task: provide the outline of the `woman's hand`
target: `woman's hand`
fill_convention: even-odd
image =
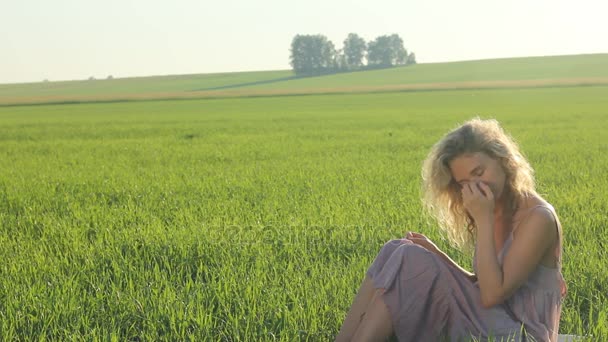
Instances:
[[[455,262],[446,254],[442,251],[429,239],[425,235],[418,233],[412,232],[408,232],[405,237],[407,239],[414,243],[419,245],[434,253],[439,256],[442,261],[462,272],[466,278],[473,282],[477,281],[477,276],[471,273],[459,265]]]
[[[482,222],[489,223],[491,227],[493,220],[493,215],[495,203],[494,196],[490,188],[484,182],[468,182],[462,185],[462,195],[464,207],[479,226]]]
[[[419,245],[432,252],[438,254],[436,253],[440,252],[439,248],[429,239],[424,235],[419,233],[413,232],[408,232],[405,237],[407,239],[413,242],[414,243]]]

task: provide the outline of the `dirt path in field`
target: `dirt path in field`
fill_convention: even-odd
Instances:
[[[163,100],[221,98],[256,97],[293,96],[336,94],[355,94],[401,92],[416,92],[462,90],[509,89],[530,88],[569,87],[594,86],[608,86],[608,78],[603,77],[599,78],[575,78],[497,81],[478,81],[458,82],[424,83],[380,86],[356,86],[325,88],[321,87],[309,88],[277,89],[264,90],[248,89],[230,89],[182,92],[147,93],[119,95],[105,95],[89,96],[91,95],[20,97],[0,98],[0,106],[60,104],[106,102],[115,102]]]

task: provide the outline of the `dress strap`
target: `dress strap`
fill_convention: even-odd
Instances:
[[[559,280],[560,284],[561,296],[562,300],[565,298],[568,292],[568,287],[564,277],[562,273],[561,274],[562,266],[563,240],[563,228],[559,219],[553,207],[548,208],[552,214],[555,220],[558,232],[558,243],[556,247],[555,254],[557,258],[557,266],[559,273]]]
[[[555,212],[555,210],[552,206],[548,205],[539,205],[547,209],[552,215],[555,221],[555,223],[558,235],[558,243],[556,247],[555,254],[556,258],[557,256],[557,262],[561,270],[562,260],[561,261],[562,254],[562,242],[563,244],[562,238],[563,240],[562,235],[563,233],[561,223],[558,217]]]

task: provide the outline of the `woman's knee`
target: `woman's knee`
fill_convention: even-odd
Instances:
[[[385,243],[381,249],[381,252],[384,251],[391,253],[395,250],[403,245],[413,245],[413,242],[409,240],[405,239],[393,239],[386,242]]]
[[[410,244],[404,244],[398,247],[393,253],[397,253],[401,257],[405,267],[412,268],[427,272],[430,271],[435,273],[439,272],[439,266],[437,262],[437,255],[429,251],[425,247],[412,243]]]

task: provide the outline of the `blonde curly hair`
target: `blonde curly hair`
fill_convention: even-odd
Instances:
[[[449,165],[456,157],[466,154],[482,152],[494,159],[499,161],[506,175],[505,194],[505,209],[512,213],[516,210],[525,198],[536,193],[533,169],[520,151],[518,146],[510,136],[505,132],[497,121],[493,119],[483,120],[479,118],[475,118],[466,122],[448,133],[433,146],[423,164],[422,171],[422,194],[423,206],[430,215],[438,221],[440,227],[447,235],[450,242],[457,247],[470,250],[474,246],[475,234],[475,224],[464,208],[458,184],[453,179]]]

